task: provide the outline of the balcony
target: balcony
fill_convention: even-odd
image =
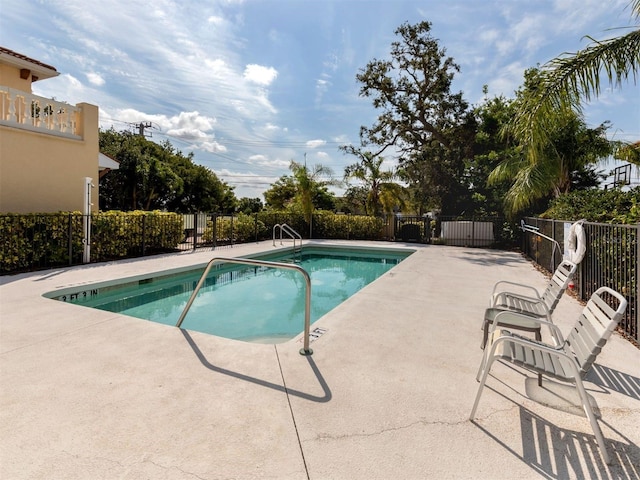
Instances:
[[[0,85],[0,125],[51,135],[73,139],[82,140],[81,124],[82,108],[42,97],[26,92]]]

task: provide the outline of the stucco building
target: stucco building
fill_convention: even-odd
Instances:
[[[32,82],[41,81],[60,75],[54,67],[0,46],[0,213],[24,213],[70,211],[94,211],[98,209],[99,142],[98,107],[87,103],[73,105],[37,96],[32,93]]]

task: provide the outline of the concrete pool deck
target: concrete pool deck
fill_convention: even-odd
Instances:
[[[458,247],[372,242],[356,242],[362,245],[414,248],[417,252],[316,322],[326,332],[311,344],[313,356],[300,356],[301,337],[278,345],[253,344],[225,339],[43,298],[44,292],[207,262],[213,256],[240,256],[272,249],[271,241],[204,252],[185,253],[0,277],[0,479],[389,479],[640,478],[640,350],[614,333],[584,383],[602,413],[601,425],[613,465],[605,466],[587,420],[570,407],[556,408],[563,391],[547,380],[542,391],[523,371],[496,363],[482,397],[474,423],[468,419],[478,386],[475,376],[481,357],[481,318],[496,280],[513,280],[544,288],[547,279],[518,253]],[[565,333],[583,308],[566,294],[553,317]],[[312,242],[352,245],[347,242]]]

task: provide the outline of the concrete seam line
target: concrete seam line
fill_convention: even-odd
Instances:
[[[309,472],[307,465],[296,422],[295,417],[291,403],[289,393],[279,357],[277,346],[277,344],[274,344],[274,349],[284,388],[290,412],[296,435],[307,479],[310,480]]]

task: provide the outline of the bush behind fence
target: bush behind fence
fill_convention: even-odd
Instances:
[[[90,243],[90,262],[99,262],[204,247],[219,247],[227,245],[272,239],[274,226],[286,223],[304,238],[337,239],[380,240],[389,238],[385,229],[385,219],[355,215],[342,215],[320,212],[313,215],[312,231],[302,215],[282,213],[259,213],[251,215],[188,214],[184,215],[164,212],[128,212],[110,211],[91,214]],[[86,217],[78,212],[49,214],[0,214],[0,274],[5,274],[38,269],[82,264],[84,259]]]

